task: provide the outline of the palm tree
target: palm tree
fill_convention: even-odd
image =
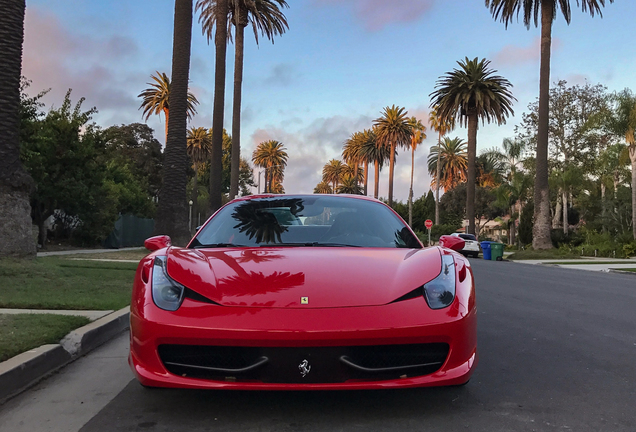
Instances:
[[[351,137],[345,141],[342,153],[343,160],[349,165],[354,167],[353,177],[357,179],[359,178],[358,173],[359,164],[364,163],[364,193],[366,196],[367,187],[368,165],[368,161],[363,160],[361,152],[362,147],[365,140],[365,136],[363,132],[356,132],[351,135]]]
[[[411,150],[412,154],[412,164],[409,194],[408,202],[409,214],[409,225],[412,226],[412,218],[413,196],[413,189],[414,167],[414,153],[418,145],[422,143],[427,137],[425,133],[426,127],[415,117],[411,117],[409,120],[409,124],[411,128],[412,132],[410,143]]]
[[[451,132],[455,127],[455,118],[449,118],[445,120],[439,117],[437,107],[434,107],[429,116],[429,121],[431,128],[438,133],[438,145],[441,145],[442,137]],[[441,170],[441,164],[440,162],[441,152],[437,151],[438,156],[436,177],[435,216],[435,224],[440,224],[439,197]]]
[[[502,21],[507,26],[516,17],[523,12],[523,21],[528,29],[533,21],[536,27],[539,23],[539,15],[541,15],[541,54],[538,127],[536,161],[536,171],[534,195],[533,249],[549,249],[553,247],[551,242],[550,203],[548,176],[548,142],[549,110],[550,66],[552,32],[552,27],[559,7],[565,20],[569,25],[571,18],[570,0],[485,0],[485,5],[489,7],[494,19]],[[602,16],[601,7],[605,7],[605,0],[577,0],[577,5],[581,6],[583,13],[589,12],[592,17],[597,13]],[[615,0],[609,0],[610,4]]]
[[[270,140],[259,143],[252,155],[252,161],[255,165],[265,169],[265,193],[281,193],[282,187],[282,181],[284,177],[284,169],[287,165],[288,155],[283,144],[275,140]]]
[[[340,186],[338,186],[337,193],[342,194],[354,194],[358,195],[362,194],[362,189],[360,186],[358,181],[350,174],[347,174],[343,176]]]
[[[468,127],[468,161],[467,184],[467,202],[466,207],[468,222],[468,232],[475,235],[475,172],[476,142],[478,123],[481,118],[482,123],[493,121],[500,125],[504,123],[507,116],[513,115],[512,104],[515,99],[509,89],[513,86],[503,77],[495,75],[496,71],[488,68],[490,62],[485,59],[480,60],[476,58],[472,60],[466,59],[457,63],[460,68],[447,73],[436,82],[436,90],[431,94],[432,98],[431,106],[436,106],[441,119],[455,118],[461,125]]]
[[[233,107],[232,128],[232,156],[231,165],[230,200],[238,194],[239,182],[240,148],[240,124],[244,54],[244,28],[251,23],[253,28],[255,38],[258,46],[259,33],[274,43],[274,36],[281,35],[289,28],[286,18],[279,8],[289,7],[285,0],[229,0],[228,40],[231,38],[230,25],[235,27],[235,53]],[[217,0],[198,0],[196,6],[197,10],[201,10],[200,20],[203,32],[207,37],[209,41],[212,37],[212,32],[216,18]]]
[[[151,78],[154,82],[147,83],[150,87],[141,92],[138,97],[143,99],[139,109],[143,109],[142,117],[147,121],[153,114],[159,115],[163,113],[165,117],[165,135],[167,143],[169,116],[169,99],[171,83],[169,77],[164,73],[159,73],[157,70],[156,75],[151,75]],[[195,105],[200,104],[194,95],[188,91],[187,98],[187,117],[190,121],[196,112]]]
[[[378,199],[379,193],[379,178],[380,170],[389,159],[390,157],[390,152],[388,148],[383,146],[379,146],[377,142],[375,130],[373,129],[367,129],[362,132],[362,145],[360,150],[361,154],[361,158],[365,163],[365,188],[368,176],[368,165],[373,162],[375,171],[374,184],[374,198]]]
[[[431,146],[430,152],[428,158],[428,169],[433,179],[431,184],[436,186],[437,181],[435,177],[438,167],[438,160],[440,160],[441,167],[440,169],[441,173],[439,183],[445,192],[466,181],[467,163],[467,144],[461,139],[457,137],[453,139],[446,137],[442,140],[441,145]]]
[[[319,183],[318,183],[316,187],[314,189],[314,194],[332,194],[333,190],[329,184],[329,183],[323,181]]]
[[[390,107],[385,107],[382,117],[375,119],[374,122],[376,137],[378,145],[388,147],[390,151],[389,180],[388,205],[392,207],[393,199],[393,192],[394,170],[396,151],[396,147],[409,147],[412,131],[408,121],[407,112],[404,108],[393,105]]]
[[[188,87],[191,49],[192,17],[193,9],[192,0],[175,0],[174,35],[172,65],[172,82],[170,86],[168,104],[170,108],[170,115],[168,121],[168,131],[164,153],[163,175],[155,224],[155,233],[171,235],[175,244],[184,244],[189,238],[187,196],[187,146],[186,135],[188,111]]]
[[[324,165],[322,172],[322,181],[332,184],[332,188],[335,192],[338,186],[342,180],[345,166],[340,160],[332,159],[328,163]]]
[[[31,234],[31,219],[30,192],[33,187],[33,180],[23,167],[20,158],[19,125],[20,95],[20,85],[25,9],[25,0],[2,1],[2,10],[0,16],[0,85],[0,200],[2,209],[0,213],[0,256],[35,256],[36,244]]]
[[[493,150],[489,150],[482,153],[476,159],[476,183],[481,187],[495,187],[501,184],[505,170],[500,153]]]
[[[211,133],[206,128],[200,127],[198,128],[191,128],[187,134],[187,152],[192,160],[194,167],[194,181],[192,194],[193,208],[193,215],[198,215],[198,180],[199,164],[204,163],[209,160],[210,149],[211,145]]]

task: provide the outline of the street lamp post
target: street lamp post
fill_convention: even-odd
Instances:
[[[189,202],[189,232],[192,233],[192,210],[193,202],[191,199]]]

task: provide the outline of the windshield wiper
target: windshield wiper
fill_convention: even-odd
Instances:
[[[229,247],[227,248],[234,247],[238,248],[241,247],[250,247],[246,245],[242,245],[231,243],[213,243],[211,244],[203,244],[194,246],[194,249],[205,248],[222,248]]]

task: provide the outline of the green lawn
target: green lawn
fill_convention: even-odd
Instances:
[[[0,259],[0,279],[2,283],[0,290],[0,308],[65,309],[90,310],[116,310],[130,304],[132,285],[137,264],[133,263],[100,262],[96,261],[77,261],[56,257],[48,257],[31,260]]]
[[[0,362],[4,361],[12,357],[21,353],[45,344],[58,343],[66,334],[75,329],[84,326],[90,322],[86,317],[43,314],[20,314],[12,315],[2,314],[0,317]]]
[[[632,272],[636,273],[636,268],[628,268],[630,269],[625,268],[622,268],[618,269],[613,269],[616,270],[623,271]]]
[[[85,253],[69,255],[64,256],[59,258],[70,259],[101,259],[124,260],[134,260],[139,261],[151,252],[144,248],[140,248],[135,250],[128,250],[124,251],[114,250],[112,252],[94,253]]]

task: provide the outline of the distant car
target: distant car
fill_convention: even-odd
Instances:
[[[146,387],[178,387],[196,389],[293,390],[379,389],[466,384],[477,362],[475,286],[469,261],[455,251],[463,248],[464,240],[442,235],[439,246],[424,248],[410,228],[391,208],[376,200],[359,196],[325,195],[263,195],[238,198],[224,206],[204,224],[186,247],[172,246],[168,236],[153,237],[144,243],[152,253],[140,261],[134,284],[130,315],[131,325],[130,365],[139,381]]]
[[[454,233],[450,235],[462,238],[465,242],[465,247],[459,252],[466,256],[478,257],[480,250],[479,243],[476,238],[473,234]]]

